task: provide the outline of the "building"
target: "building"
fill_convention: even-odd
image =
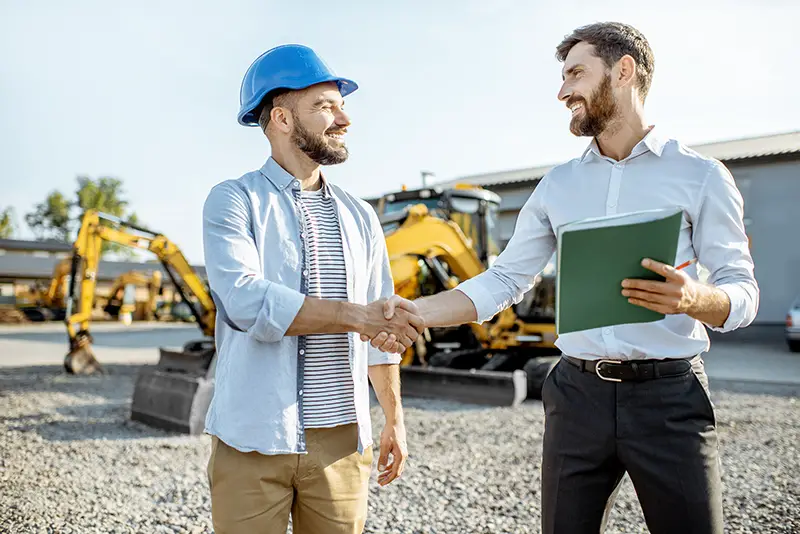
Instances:
[[[756,277],[760,285],[761,297],[757,323],[783,323],[792,300],[800,293],[800,165],[800,131],[787,133],[696,145],[689,147],[703,155],[720,160],[729,168],[744,199],[745,222],[756,267]],[[444,187],[457,183],[468,183],[482,186],[499,194],[502,199],[500,207],[500,224],[501,240],[505,245],[513,232],[518,213],[540,180],[554,165],[467,176],[434,185]]]

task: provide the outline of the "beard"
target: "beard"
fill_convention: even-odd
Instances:
[[[295,126],[292,135],[292,140],[299,149],[314,162],[320,165],[333,165],[342,163],[346,161],[349,155],[348,149],[342,141],[340,146],[336,147],[330,145],[325,133],[336,133],[342,131],[342,129],[334,128],[328,129],[324,134],[315,134],[304,128],[298,116],[293,113]]]
[[[577,136],[597,137],[605,130],[617,114],[617,106],[612,93],[610,76],[606,76],[592,93],[590,97],[591,104],[581,97],[568,100],[568,105],[578,102],[583,102],[582,116],[572,118],[570,125],[570,132]]]

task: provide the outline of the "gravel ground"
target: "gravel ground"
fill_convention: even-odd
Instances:
[[[212,531],[205,468],[209,450],[208,436],[190,437],[164,433],[127,420],[136,367],[111,366],[111,375],[104,378],[64,376],[57,367],[0,370],[0,532],[21,533],[204,533]],[[405,400],[410,456],[404,477],[387,488],[378,488],[373,474],[366,533],[539,533],[539,469],[543,424],[542,405],[534,401],[514,409],[485,409],[439,402]],[[722,393],[715,393],[723,457],[726,533],[800,533],[800,411],[795,399]],[[625,479],[607,533],[647,532],[630,480]],[[376,435],[381,429],[382,417],[378,408],[372,410]]]

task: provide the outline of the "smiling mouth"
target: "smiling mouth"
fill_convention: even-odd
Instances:
[[[568,107],[571,111],[573,117],[582,110],[584,109],[584,105],[582,102],[578,102],[573,104]]]
[[[344,131],[338,131],[340,132],[327,133],[325,134],[328,138],[341,142],[343,141],[343,138],[346,132]]]

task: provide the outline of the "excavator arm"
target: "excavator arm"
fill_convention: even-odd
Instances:
[[[47,291],[44,297],[44,305],[51,308],[64,307],[64,283],[65,279],[69,273],[71,263],[67,257],[58,263],[54,269],[54,273]]]
[[[484,267],[465,235],[457,224],[428,215],[428,210],[423,204],[410,207],[404,222],[398,229],[386,236],[387,249],[391,252],[390,261],[396,261],[403,257],[435,258],[446,263],[458,279],[465,280],[473,277],[484,271]],[[393,274],[396,283],[403,282],[404,272],[395,273],[393,269]]]
[[[86,210],[73,249],[70,286],[66,301],[66,314],[65,321],[69,338],[70,350],[65,359],[65,367],[69,373],[93,373],[102,369],[91,351],[92,338],[89,329],[96,288],[98,270],[103,242],[110,242],[137,249],[148,250],[156,255],[182,298],[190,308],[203,334],[210,337],[214,333],[215,306],[208,290],[178,247],[164,236],[123,221],[116,217],[93,210]]]

